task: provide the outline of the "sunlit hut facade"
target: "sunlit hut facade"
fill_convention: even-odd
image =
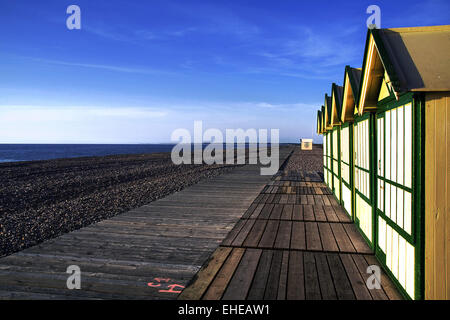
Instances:
[[[353,216],[362,233],[375,252],[378,259],[404,295],[416,299],[450,299],[449,274],[449,229],[450,167],[449,151],[450,105],[450,26],[368,30],[359,89],[357,85],[358,69],[346,68],[341,119],[341,139],[345,139],[342,128],[347,125],[354,128],[348,144],[354,149],[350,163],[350,188],[352,188]],[[344,207],[346,197],[343,192]]]
[[[324,106],[322,106],[322,130],[324,138],[324,147],[323,145],[324,153],[324,180],[329,188],[330,190],[334,191],[333,184],[333,150],[332,137],[331,114],[331,97],[325,94]]]
[[[361,69],[356,69],[346,65],[344,77],[343,95],[341,109],[340,120],[342,124],[341,127],[341,141],[340,145],[341,163],[341,184],[342,204],[347,213],[354,219],[354,205],[355,197],[354,186],[354,175],[353,173],[354,159],[353,155],[355,151],[354,140],[354,120],[359,118],[355,100],[359,93],[361,73]],[[361,149],[360,144],[357,149]]]
[[[341,127],[340,116],[342,101],[343,88],[334,83],[332,84],[331,105],[331,117],[330,117],[332,148],[332,162],[333,184],[333,193],[340,204],[341,202],[341,153],[340,138]]]

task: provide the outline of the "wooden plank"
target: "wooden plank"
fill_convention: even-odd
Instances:
[[[244,226],[240,231],[235,238],[232,243],[232,246],[242,246],[243,243],[247,237],[253,226],[256,220],[246,220],[246,222]]]
[[[302,194],[301,196],[300,194],[300,204],[305,205],[309,204],[308,203],[308,201],[307,196]]]
[[[315,219],[318,222],[326,222],[327,220],[324,210],[322,205],[314,205],[313,208]]]
[[[196,275],[193,282],[190,286],[183,290],[177,299],[184,300],[200,300],[203,295],[214,278],[227,257],[231,253],[232,249],[220,247],[213,253],[210,259],[200,270]]]
[[[356,252],[356,251],[350,239],[344,229],[342,224],[338,223],[330,223],[330,226],[332,230],[336,240],[338,246],[340,251],[342,252],[346,252],[351,253]]]
[[[287,282],[289,262],[289,251],[283,251],[283,254],[281,266],[280,275],[278,287],[277,300],[286,300]]]
[[[328,222],[339,222],[339,219],[334,210],[333,206],[324,206],[323,208]]]
[[[247,249],[242,258],[238,266],[223,295],[222,300],[242,300],[246,299],[247,295],[253,279],[261,254],[262,254],[262,250],[258,249]]]
[[[320,251],[323,249],[322,246],[318,229],[317,223],[315,222],[305,222],[306,240],[306,244],[307,250]]]
[[[257,247],[258,244],[261,238],[266,226],[267,222],[267,220],[256,220],[254,225],[252,229],[245,240],[243,244],[244,247]]]
[[[329,224],[327,223],[318,223],[318,225],[320,236],[322,242],[323,250],[325,251],[338,252],[339,248],[337,244],[333,233]]]
[[[249,292],[247,299],[250,300],[263,300],[270,271],[271,264],[273,255],[273,250],[263,250],[262,254],[251,286]]]
[[[362,253],[369,254],[373,253],[369,246],[368,245],[364,240],[356,228],[357,227],[353,224],[342,224],[353,245],[358,253]]]
[[[246,220],[239,220],[232,230],[228,233],[227,237],[222,241],[221,245],[228,246],[230,246],[235,238],[239,233],[242,229],[246,223]]]
[[[436,161],[436,114],[438,114],[434,101],[427,101],[425,107],[426,111],[425,124],[426,131],[425,138],[425,174],[424,178],[425,182],[425,220],[425,269],[425,295],[426,299],[436,299],[437,296],[435,291],[436,287],[436,276],[435,236],[436,207]]]
[[[274,208],[274,204],[266,204],[262,210],[260,215],[259,215],[258,219],[268,219],[271,213],[273,208]]]
[[[352,288],[347,276],[344,268],[338,254],[328,253],[327,258],[330,269],[333,279],[335,289],[339,300],[354,300],[355,298]]]
[[[269,249],[273,248],[277,234],[279,225],[279,221],[277,220],[269,220],[260,241],[258,245],[258,247],[263,248],[269,248]]]
[[[242,217],[244,219],[245,219],[249,218],[254,211],[258,205],[258,204],[254,202],[250,206],[246,211]]]
[[[305,300],[305,282],[304,278],[303,257],[303,252],[299,251],[289,251],[289,263],[288,278],[289,280],[287,286],[287,291],[286,300]]]
[[[279,202],[281,204],[286,204],[288,203],[288,199],[289,199],[288,195],[284,194],[282,194]]]
[[[315,205],[318,205],[323,206],[324,204],[324,203],[321,196],[315,195],[313,196],[314,198]],[[313,191],[315,191],[315,188],[312,188]]]
[[[290,194],[288,198],[288,202],[286,203],[291,204],[296,204],[296,198],[297,198],[295,194]]]
[[[304,220],[303,215],[303,206],[301,205],[294,205],[293,207],[292,220],[297,220],[299,221]]]
[[[291,249],[301,250],[305,250],[306,248],[306,239],[305,224],[304,222],[294,221],[292,225],[291,242]]]
[[[278,220],[282,217],[281,216],[283,209],[283,205],[281,204],[275,204],[271,213],[270,218],[271,219]]]
[[[257,219],[265,205],[260,203],[260,205],[259,203],[253,212],[250,216],[249,218],[252,219]]]
[[[243,255],[244,255],[245,249],[241,248],[234,248],[224,264],[209,287],[203,298],[205,300],[219,300],[222,296],[239,263]]]
[[[284,206],[281,218],[283,220],[290,220],[292,219],[293,209],[293,205],[291,204],[286,204],[288,205],[284,205]]]
[[[324,206],[331,206],[331,202],[329,200],[327,195],[323,195],[325,196],[322,196],[322,200],[324,204]],[[329,192],[325,191],[324,194],[326,194]],[[325,188],[326,190],[326,187]]]
[[[312,205],[304,205],[303,208],[304,220],[307,221],[315,221],[315,217],[314,212]]]
[[[281,200],[281,194],[276,194],[273,202],[275,204],[279,204]]]
[[[340,205],[336,206],[333,206],[333,208],[337,217],[339,221],[340,222],[347,223],[351,223],[352,221],[348,214],[345,211]]]
[[[353,290],[357,300],[371,300],[372,298],[367,288],[366,283],[360,274],[350,254],[340,254],[340,257],[346,271],[348,277],[352,286]]]
[[[450,230],[448,216],[450,197],[450,154],[449,149],[442,146],[448,146],[450,142],[450,98],[448,93],[431,93],[426,95],[425,114],[425,184],[424,188],[425,198],[425,295],[426,299],[450,299],[450,265],[449,260],[450,256],[449,239]]]
[[[320,300],[321,296],[319,282],[314,254],[315,253],[309,252],[304,252],[305,286],[305,296],[307,300]]]
[[[264,296],[264,300],[276,300],[278,294],[278,290],[280,275],[283,256],[283,251],[278,250],[274,252],[270,269],[267,285]]]
[[[316,262],[320,288],[321,292],[321,295],[324,300],[337,300],[337,296],[334,287],[334,285],[327,259],[325,253],[316,253],[315,258]]]
[[[280,221],[279,229],[278,232],[274,246],[274,248],[281,249],[289,249],[290,247],[292,225],[292,222],[290,221]]]
[[[270,194],[267,199],[266,202],[267,203],[273,203],[274,201],[275,196],[274,194]]]

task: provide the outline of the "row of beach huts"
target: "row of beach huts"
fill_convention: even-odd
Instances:
[[[346,67],[342,86],[332,83],[330,94],[325,94],[325,100],[317,115],[317,133],[323,135],[324,180],[336,198],[355,222],[361,233],[391,278],[405,297],[413,299],[450,299],[450,221],[449,217],[450,185],[450,26],[423,27],[368,30],[362,68]]]

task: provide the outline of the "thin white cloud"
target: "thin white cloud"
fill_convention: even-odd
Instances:
[[[176,73],[156,69],[152,69],[145,67],[127,67],[110,65],[100,64],[84,63],[72,62],[57,60],[43,59],[41,58],[27,57],[28,59],[39,62],[57,65],[62,65],[67,66],[87,68],[99,69],[116,72],[128,73],[143,74],[152,75],[156,74],[161,75],[161,74],[172,75]]]
[[[0,105],[0,118],[2,122],[18,123],[23,122],[58,121],[77,121],[89,118],[98,118],[107,121],[113,119],[146,119],[161,118],[167,116],[168,111],[144,107],[101,107],[95,106],[91,107],[87,106],[46,106],[24,105]]]

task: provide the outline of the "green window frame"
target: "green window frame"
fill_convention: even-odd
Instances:
[[[337,126],[332,129],[332,147],[331,152],[332,172],[332,176],[333,184],[332,191],[335,197],[340,204],[341,202],[341,180],[340,182],[341,177],[340,156],[340,128],[341,127]]]
[[[376,229],[374,189],[373,185],[374,181],[373,173],[375,152],[374,145],[374,122],[375,115],[372,113],[366,113],[360,116],[356,114],[353,129],[353,139],[354,143],[353,150],[353,184],[354,190],[353,194],[354,198],[353,203],[354,213],[353,213],[355,223],[364,238],[372,250],[375,250],[376,238]],[[366,154],[360,154],[367,142]],[[358,134],[363,134],[363,139],[358,139]],[[360,165],[360,161],[367,165],[364,166]],[[364,130],[359,128],[365,126]],[[358,171],[364,174],[360,175]],[[360,187],[364,184],[364,188]]]
[[[415,98],[411,92],[397,99],[385,99],[379,102],[376,116],[377,132],[377,168],[375,172],[375,181],[377,201],[375,206],[377,227],[375,252],[378,259],[383,265],[388,274],[404,296],[408,298],[421,299],[423,295],[423,236],[422,209],[421,205],[423,196],[421,190],[423,183],[423,169],[421,157],[423,153],[423,102]],[[387,207],[387,199],[389,199],[389,214],[386,213]],[[403,221],[399,223],[399,207]],[[398,168],[402,168],[401,179],[398,174]],[[391,197],[393,187],[395,190],[395,197]],[[404,223],[407,217],[410,225]],[[405,130],[411,130],[409,136]],[[392,165],[395,161],[395,169],[394,171]],[[395,218],[393,214],[393,208],[395,208]],[[411,211],[408,219],[408,210]],[[395,178],[391,175],[395,172]]]
[[[345,123],[341,126],[340,135],[340,151],[341,193],[341,202],[343,205],[344,209],[353,220],[353,215],[354,209],[353,205],[354,199],[353,192],[353,123]],[[345,156],[344,152],[343,144],[349,145]],[[348,195],[350,196],[350,199],[347,199]],[[346,170],[344,169],[347,168],[347,173],[345,174]]]

